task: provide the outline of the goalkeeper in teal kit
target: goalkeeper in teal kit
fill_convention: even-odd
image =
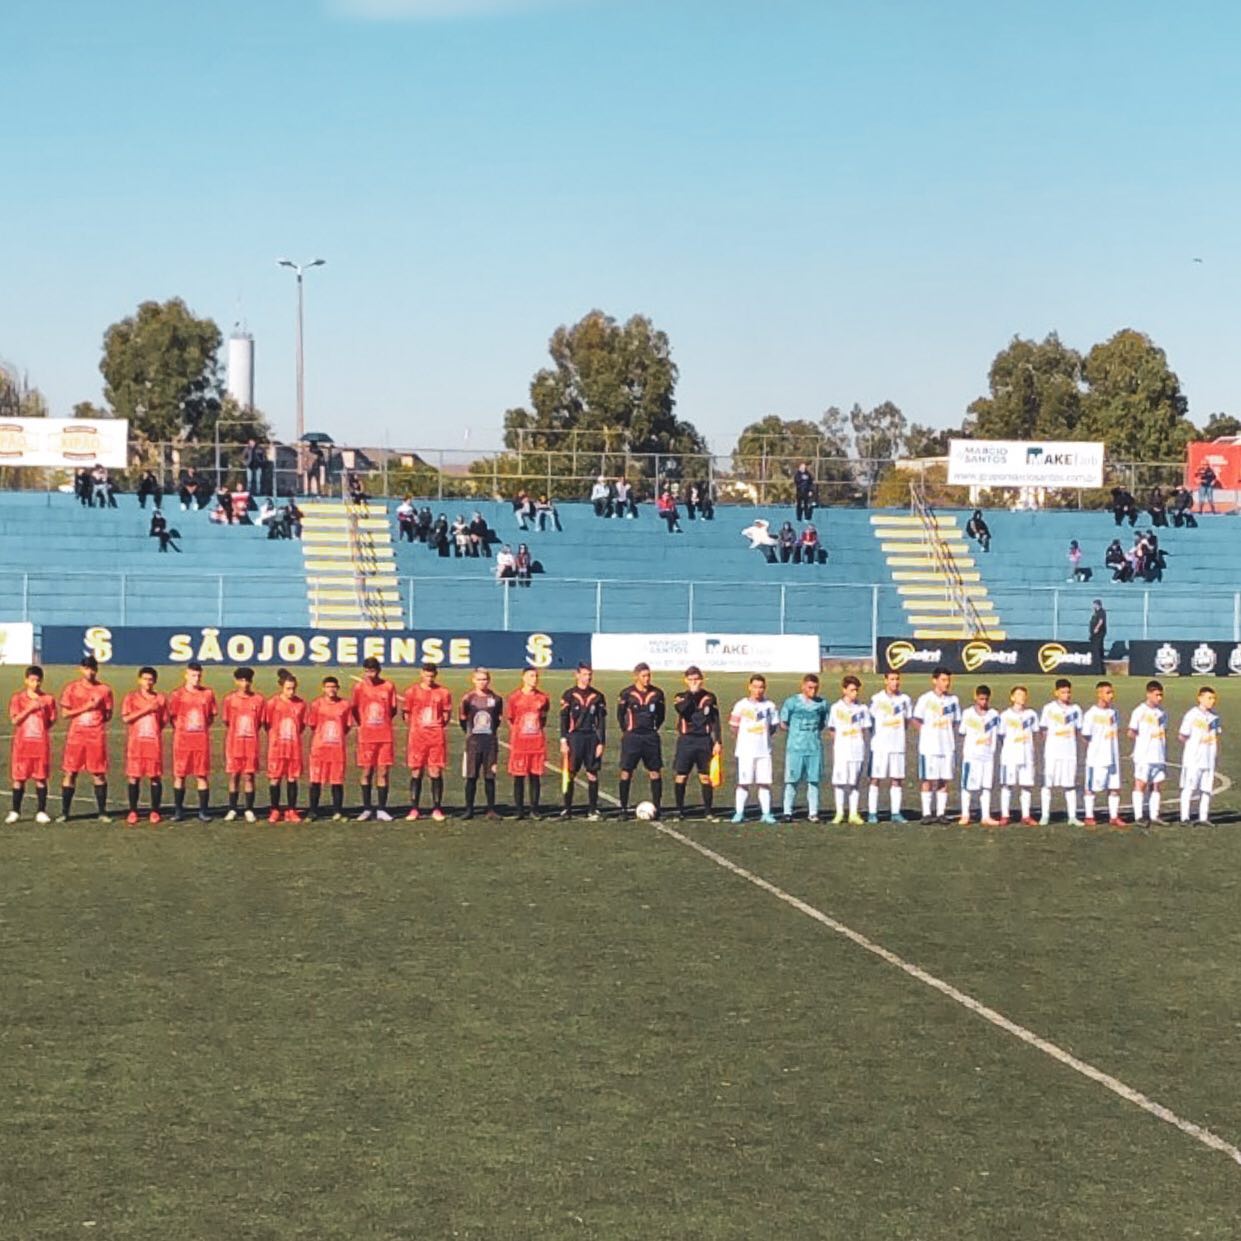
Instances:
[[[785,785],[783,807],[784,822],[792,822],[797,785],[804,780],[807,785],[808,821],[817,822],[819,807],[819,787],[823,770],[823,754],[822,735],[828,719],[829,706],[819,695],[819,677],[809,674],[803,678],[801,692],[785,700],[780,712],[781,728],[788,733],[785,757]]]

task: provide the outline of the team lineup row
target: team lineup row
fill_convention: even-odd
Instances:
[[[222,721],[230,803],[224,818],[255,820],[256,776],[265,768],[270,792],[269,820],[299,822],[299,780],[308,765],[310,818],[318,817],[324,789],[330,790],[333,818],[342,820],[348,734],[353,731],[362,798],[361,819],[392,820],[388,806],[397,714],[408,722],[409,819],[419,819],[424,778],[430,782],[430,817],[441,821],[449,728],[454,718],[464,733],[465,818],[473,817],[480,780],[489,817],[498,817],[495,786],[502,726],[508,725],[508,765],[518,817],[539,816],[548,755],[547,726],[551,703],[534,668],[522,672],[520,687],[505,697],[493,689],[489,671],[477,668],[459,704],[438,681],[438,667],[425,663],[416,682],[400,696],[375,659],[368,659],[349,698],[342,697],[337,677],[324,677],[320,697],[308,702],[297,694],[297,677],[281,669],[277,693],[268,699],[253,690],[254,670],[237,668],[234,689],[218,704],[197,663],[186,666],[183,684],[167,696],[156,690],[156,670],[144,667],[122,703],[130,823],[137,823],[141,780],[150,782],[152,821],[161,821],[165,730],[171,727],[175,818],[183,818],[187,781],[197,785],[199,819],[208,820],[213,724]],[[901,688],[900,673],[890,672],[867,706],[857,676],[843,678],[840,700],[828,706],[812,673],[779,709],[766,697],[766,679],[756,674],[727,718],[736,739],[736,822],[744,822],[750,789],[756,790],[762,822],[772,823],[773,735],[786,731],[783,818],[792,822],[798,785],[807,785],[807,819],[817,822],[824,765],[823,733],[831,738],[835,823],[877,823],[881,785],[888,783],[891,821],[905,822],[901,804],[908,728],[916,730],[922,821],[944,822],[961,737],[960,823],[971,823],[975,793],[983,826],[1007,825],[1016,791],[1022,822],[1031,826],[1039,732],[1042,736],[1041,822],[1049,823],[1053,790],[1062,790],[1069,824],[1076,824],[1080,739],[1085,741],[1085,825],[1095,824],[1095,798],[1106,795],[1108,821],[1120,827],[1121,724],[1111,683],[1100,681],[1089,709],[1072,702],[1072,683],[1062,678],[1040,714],[1029,708],[1026,687],[1014,687],[1007,710],[995,709],[988,686],[977,686],[971,705],[962,710],[948,670],[937,668],[916,704]],[[6,821],[18,821],[27,782],[35,784],[38,822],[46,822],[52,726],[62,716],[69,724],[63,749],[60,821],[69,818],[78,773],[91,775],[99,819],[107,816],[108,725],[114,714],[114,695],[89,655],[58,700],[43,690],[41,668],[27,668],[25,687],[11,697],[13,804]],[[584,663],[559,702],[561,817],[571,818],[577,777],[587,781],[587,818],[598,819],[599,777],[607,740],[608,707]],[[676,810],[684,817],[687,779],[697,770],[704,815],[714,820],[714,789],[721,783],[722,713],[700,670],[691,666],[673,703],[677,737],[673,765]],[[643,817],[658,817],[662,799],[665,696],[643,663],[615,704],[621,734],[618,803],[627,816],[632,778],[640,764],[648,773],[652,798],[637,808]],[[1131,716],[1134,821],[1159,822],[1161,792],[1167,769],[1167,723],[1162,686],[1152,680]],[[1212,688],[1204,686],[1181,722],[1181,821],[1188,821],[1197,796],[1200,821],[1208,821],[1221,728]],[[1001,813],[991,817],[998,765]],[[861,788],[869,784],[867,820],[860,816]]]

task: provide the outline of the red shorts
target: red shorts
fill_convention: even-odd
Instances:
[[[508,773],[513,776],[543,776],[547,760],[547,752],[545,747],[538,750],[522,750],[514,749],[510,750],[508,761]]]
[[[144,779],[161,778],[163,774],[163,762],[162,753],[153,755],[127,755],[125,762],[125,772],[127,779],[131,781]]]
[[[49,777],[50,765],[50,755],[47,751],[40,754],[18,754],[14,752],[11,756],[11,774],[14,787],[28,780],[46,782]]]
[[[317,754],[312,751],[309,762],[309,779],[312,784],[344,784],[346,773],[346,756],[342,753],[331,753]]]
[[[187,777],[206,778],[210,776],[211,756],[209,743],[205,738],[198,744],[173,744],[173,768],[174,778],[181,779]]]
[[[356,744],[357,765],[359,769],[390,768],[393,764],[393,745],[391,739],[380,741],[366,741],[359,738]]]
[[[226,774],[232,775],[237,774],[252,775],[258,772],[259,766],[259,749],[257,740],[245,744],[235,743],[231,746],[226,746],[225,767]]]
[[[80,772],[95,774],[106,772],[108,768],[108,752],[106,738],[101,736],[96,738],[66,739],[62,760],[62,769],[67,774],[76,774]]]
[[[426,768],[444,769],[447,764],[447,744],[444,729],[422,732],[411,731],[408,741],[407,752],[407,765],[412,770],[422,770]]]
[[[268,755],[267,768],[267,777],[269,781],[275,782],[283,779],[292,781],[300,779],[303,765],[301,753]]]

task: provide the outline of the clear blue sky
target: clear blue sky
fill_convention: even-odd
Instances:
[[[913,420],[946,425],[983,389],[990,358],[1015,333],[1040,336],[1052,328],[1080,348],[1129,325],[1149,332],[1168,352],[1200,421],[1217,408],[1239,413],[1241,150],[1241,12],[1225,2],[1146,5],[1110,0],[1016,6],[981,0],[861,4],[822,0],[232,0],[5,0],[0,10],[0,141],[6,174],[0,200],[0,357],[28,372],[60,412],[101,394],[97,367],[102,330],[145,299],[180,295],[227,331],[241,313],[258,340],[258,402],[285,434],[293,419],[293,282],[274,259],[323,256],[329,264],[308,276],[308,424],[347,439],[448,448],[496,443],[503,409],[523,402],[552,330],[597,306],[620,318],[641,310],[669,333],[682,374],[678,408],[726,452],[740,427],[767,413],[814,418],[827,405],[895,399]]]

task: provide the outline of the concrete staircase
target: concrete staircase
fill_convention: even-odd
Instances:
[[[404,627],[387,506],[382,503],[353,504],[347,501],[307,500],[301,506],[304,514],[302,544],[311,627],[321,629],[399,629]]]

